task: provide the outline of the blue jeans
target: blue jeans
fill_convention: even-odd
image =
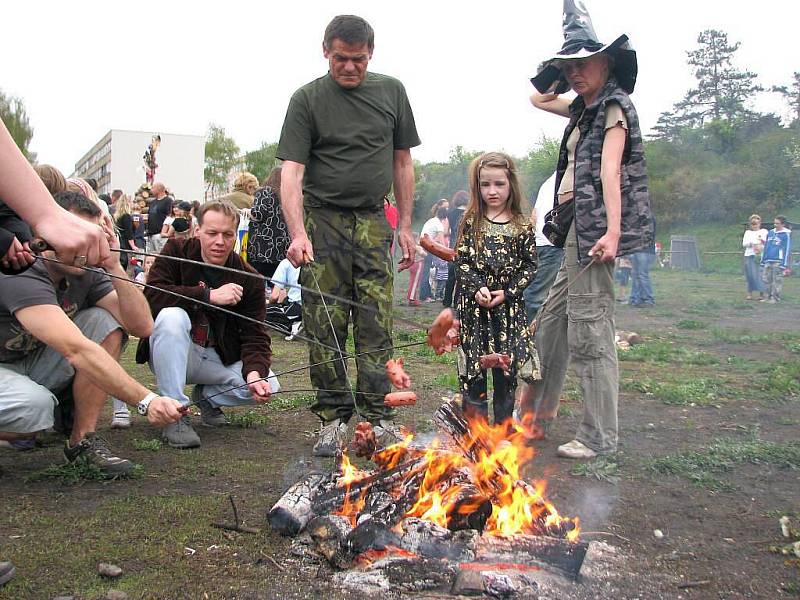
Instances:
[[[537,246],[537,257],[538,261],[536,275],[523,293],[526,315],[529,322],[533,321],[540,307],[546,298],[558,272],[564,257],[564,249],[553,246]]]
[[[238,361],[225,366],[216,351],[211,347],[206,348],[194,343],[191,338],[191,321],[186,311],[178,307],[169,307],[161,310],[156,318],[150,339],[151,351],[150,365],[156,377],[160,395],[168,396],[184,404],[189,404],[189,399],[184,393],[184,386],[188,384],[199,384],[204,386],[204,394],[212,397],[207,400],[214,406],[235,406],[255,403],[242,375],[242,362]],[[281,387],[270,369],[268,383],[272,393],[279,391]]]
[[[650,275],[650,268],[655,259],[655,255],[649,252],[638,252],[633,254],[629,257],[633,265],[632,274],[632,286],[629,304],[633,306],[647,304],[651,305],[655,303]]]
[[[744,268],[747,284],[747,290],[748,294],[755,292],[763,293],[765,290],[762,280],[760,264],[755,255],[744,256]]]

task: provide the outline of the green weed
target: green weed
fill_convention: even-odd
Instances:
[[[650,395],[668,405],[679,405],[684,406],[693,404],[703,406],[716,405],[721,400],[717,385],[713,380],[702,378],[680,382],[668,381],[662,383],[648,377],[632,380],[622,380],[621,389],[628,391],[636,391]]]
[[[752,438],[746,440],[718,439],[705,449],[700,451],[685,451],[655,459],[648,464],[648,468],[655,473],[677,475],[688,479],[699,486],[714,489],[731,489],[730,485],[723,482],[714,476],[728,472],[738,465],[746,463],[755,464],[768,464],[783,468],[800,469],[800,443],[778,443]]]
[[[688,319],[684,319],[676,323],[676,327],[680,329],[691,330],[701,330],[709,328],[705,322],[696,320]]]
[[[591,477],[614,484],[618,484],[620,471],[619,465],[614,457],[601,456],[593,460],[585,462],[577,463],[571,469],[571,474],[578,476]]]
[[[308,406],[314,402],[316,397],[312,392],[308,394],[278,394],[273,401],[272,399],[268,404],[269,408],[277,410],[293,410],[303,408]]]
[[[449,389],[458,390],[460,384],[457,373],[450,371],[441,373],[433,379],[434,385]]]
[[[88,462],[82,461],[75,461],[77,462],[61,465],[53,465],[29,475],[24,479],[26,483],[31,483],[45,481],[57,481],[64,485],[73,485],[85,481],[106,481],[118,477],[110,477],[102,472],[98,466]],[[140,478],[144,472],[143,466],[136,464],[131,473],[125,476],[117,476],[121,479],[133,479]]]
[[[153,438],[155,439],[146,440],[134,439],[132,443],[136,450],[145,451],[159,451],[162,447],[162,443],[160,439]]]
[[[720,363],[718,358],[706,352],[691,350],[683,346],[669,342],[655,341],[634,346],[624,352],[620,352],[618,356],[619,360],[625,362],[677,363],[691,365],[714,365]]]
[[[228,415],[228,421],[231,426],[243,428],[251,428],[263,425],[267,423],[268,419],[266,415],[253,411],[242,412],[232,413]]]

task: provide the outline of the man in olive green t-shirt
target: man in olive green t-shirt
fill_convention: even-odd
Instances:
[[[383,405],[383,395],[391,391],[383,366],[392,355],[392,320],[393,278],[390,246],[393,234],[384,216],[384,199],[393,185],[399,215],[398,240],[403,256],[398,269],[408,268],[413,262],[415,246],[411,230],[414,178],[410,148],[420,144],[411,108],[402,83],[391,77],[366,71],[375,43],[371,26],[359,16],[336,16],[326,28],[322,51],[329,64],[329,73],[299,88],[290,100],[276,155],[283,160],[281,191],[282,209],[292,241],[286,257],[301,270],[303,325],[307,336],[319,343],[309,344],[310,364],[325,363],[310,368],[311,380],[317,392],[312,410],[322,419],[320,434],[313,451],[316,456],[333,456],[347,438],[347,422],[354,413],[373,424],[378,442],[387,445],[401,439],[399,429],[392,420],[394,412]],[[358,376],[353,390],[344,360],[334,361],[344,349],[352,310],[356,353],[367,353],[356,360]],[[320,290],[372,308],[367,310],[315,294],[317,284]]]

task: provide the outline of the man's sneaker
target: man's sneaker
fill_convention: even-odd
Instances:
[[[2,561],[0,564],[0,587],[2,587],[15,576],[16,572],[14,565],[9,561]]]
[[[317,440],[312,451],[313,455],[319,457],[332,457],[343,448],[347,439],[347,424],[342,422],[340,418],[321,425]]]
[[[402,428],[393,421],[382,419],[377,423],[372,425],[378,448],[381,449],[403,441],[406,437]]]
[[[133,468],[133,463],[126,459],[119,458],[112,453],[106,441],[93,432],[85,433],[84,438],[74,446],[70,447],[68,439],[64,449],[65,457],[69,463],[75,463],[79,461],[96,466],[105,476],[114,477],[129,474]]]
[[[116,410],[113,414],[110,426],[113,429],[127,429],[131,427],[131,419],[130,412],[126,409],[122,410]]]
[[[558,447],[557,452],[558,456],[567,458],[578,459],[589,459],[597,457],[597,452],[586,446],[577,440],[573,440]]]
[[[174,448],[183,449],[195,448],[201,445],[200,438],[191,425],[190,418],[188,415],[183,417],[177,422],[166,426],[162,431],[162,438],[167,441],[168,445]]]
[[[292,341],[296,335],[302,331],[303,327],[301,321],[297,321],[292,324],[290,335],[286,336],[285,339],[287,341]]]
[[[219,407],[213,406],[210,402],[202,393],[202,385],[195,385],[191,397],[192,402],[200,409],[201,415],[201,421],[203,425],[210,427],[220,427],[228,424],[228,420],[224,413]]]

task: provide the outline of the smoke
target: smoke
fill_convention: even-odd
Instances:
[[[569,502],[570,506],[575,506],[574,514],[580,517],[582,531],[596,531],[603,530],[609,516],[616,504],[619,494],[616,486],[602,484],[583,488],[579,491],[580,495],[576,502]]]

